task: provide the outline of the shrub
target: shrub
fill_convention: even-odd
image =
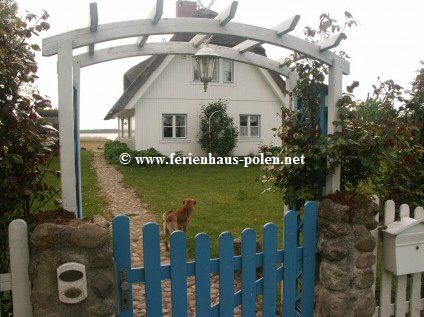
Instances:
[[[119,162],[119,157],[122,153],[126,153],[130,154],[131,151],[127,145],[127,144],[123,143],[119,141],[108,141],[105,143],[104,150],[104,156],[107,162],[111,164],[118,164]]]
[[[237,143],[238,132],[233,122],[233,118],[229,117],[226,112],[227,108],[227,103],[221,100],[209,103],[207,106],[203,105],[202,110],[200,125],[200,131],[198,135],[199,139],[199,143],[204,150],[209,153],[212,153],[217,156],[227,157],[231,155]]]
[[[104,156],[107,162],[111,164],[120,164],[119,158],[122,153],[126,153],[130,155],[132,159],[129,164],[125,164],[124,166],[157,166],[156,162],[152,162],[155,164],[147,164],[147,162],[138,165],[134,157],[165,157],[165,163],[169,158],[154,148],[150,148],[145,150],[138,151],[130,149],[125,143],[118,141],[109,141],[105,143],[104,152]]]

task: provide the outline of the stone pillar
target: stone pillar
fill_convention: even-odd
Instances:
[[[73,221],[66,225],[47,223],[37,226],[30,236],[31,253],[29,269],[30,277],[33,286],[31,298],[34,308],[33,317],[75,317],[114,316],[117,309],[117,286],[113,256],[108,240],[108,233],[106,228],[96,224],[78,221]],[[85,265],[87,286],[87,297],[80,302],[71,304],[60,302],[59,297],[57,278],[57,268],[67,262],[76,262]]]
[[[373,315],[376,305],[375,297],[372,288],[374,277],[372,266],[376,261],[373,251],[376,245],[375,239],[369,232],[377,227],[377,223],[374,218],[378,211],[378,206],[372,202],[368,202],[356,207],[350,207],[336,203],[329,199],[325,199],[319,204],[318,217],[318,241],[317,245],[318,257],[315,315],[317,317],[369,317]]]

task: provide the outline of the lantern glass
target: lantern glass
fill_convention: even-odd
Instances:
[[[204,82],[204,88],[206,93],[207,88],[207,84],[212,80],[214,76],[215,64],[218,60],[219,56],[214,50],[208,47],[206,43],[204,43],[201,49],[193,56],[196,60],[197,65],[197,69],[200,81]]]

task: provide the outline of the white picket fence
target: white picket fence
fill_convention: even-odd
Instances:
[[[28,231],[26,222],[20,219],[12,221],[9,226],[9,241],[10,259],[11,273],[0,274],[0,292],[9,291],[11,290],[13,295],[13,314],[17,317],[32,317],[32,305],[30,297],[31,293],[31,285],[28,272],[29,256]]]
[[[408,295],[407,291],[408,275],[397,276],[397,282],[395,292],[395,303],[391,302],[392,286],[392,279],[396,278],[391,272],[384,270],[384,263],[382,263],[380,286],[380,293],[379,298],[380,306],[376,308],[373,317],[388,317],[392,316],[399,317],[404,317],[408,312],[410,317],[420,317],[420,311],[424,309],[424,298],[421,298],[421,281],[422,273],[410,274],[409,280],[411,284]],[[393,201],[389,200],[384,204],[384,225],[386,226],[395,221],[395,205]],[[399,209],[399,214],[400,218],[406,217],[410,217],[410,207],[406,204],[402,204]],[[416,219],[420,219],[424,217],[424,211],[423,207],[416,207],[412,216]],[[377,256],[379,243],[383,235],[378,235],[378,228],[372,232],[377,241],[377,246],[373,252]],[[373,269],[376,274],[377,262]],[[383,255],[385,245],[383,240]],[[378,214],[376,219],[378,222]],[[381,256],[381,261],[383,261]]]

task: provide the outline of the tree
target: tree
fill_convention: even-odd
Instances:
[[[227,103],[221,100],[209,103],[208,106],[202,105],[202,111],[200,125],[200,131],[198,135],[199,139],[199,143],[206,152],[219,156],[230,156],[235,147],[237,142],[238,132],[233,122],[233,118],[229,117],[226,111],[227,109]]]
[[[1,0],[0,5],[0,273],[7,272],[9,268],[8,245],[8,224],[14,219],[21,218],[27,220],[32,212],[39,209],[48,199],[54,195],[57,191],[43,181],[44,175],[51,172],[46,166],[55,152],[57,141],[57,131],[51,129],[41,117],[37,114],[37,110],[51,107],[50,102],[46,97],[42,97],[34,88],[34,83],[36,79],[37,66],[34,52],[41,49],[36,45],[31,45],[27,39],[50,27],[45,20],[49,17],[45,11],[39,19],[33,14],[28,14],[22,20],[17,14],[17,4],[12,0]],[[2,311],[7,317],[10,310],[2,300]]]
[[[319,95],[325,88],[324,81],[329,68],[316,60],[306,58],[302,59],[295,58],[295,60],[287,60],[285,64],[300,75],[291,96],[301,99],[301,107],[299,111],[282,110],[282,126],[276,129],[278,137],[282,140],[282,147],[272,154],[280,156],[299,156],[304,154],[306,165],[271,165],[265,167],[266,174],[262,177],[263,182],[270,182],[281,191],[283,200],[293,208],[308,200],[321,198],[323,194],[320,190],[323,178],[334,170],[336,166],[341,166],[341,192],[349,196],[348,191],[374,193],[379,195],[381,201],[392,199],[399,203],[408,203],[412,207],[422,204],[424,197],[424,171],[423,167],[424,155],[423,129],[424,71],[421,69],[412,86],[411,91],[406,92],[391,79],[374,86],[374,93],[364,101],[354,100],[353,90],[360,84],[356,81],[347,87],[347,91],[337,103],[340,120],[333,122],[337,128],[335,133],[324,138],[317,122],[317,115],[320,105]],[[305,33],[311,41],[316,42],[316,37],[328,37],[333,32],[342,29],[325,13],[321,18],[319,31],[307,27]],[[346,11],[345,27],[354,24],[352,16]],[[346,52],[340,52],[341,55],[347,57]]]

